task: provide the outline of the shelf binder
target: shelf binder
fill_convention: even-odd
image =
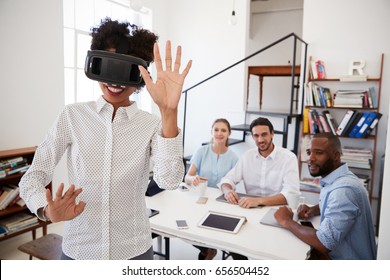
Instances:
[[[341,136],[345,128],[352,116],[355,112],[355,110],[349,109],[348,109],[345,114],[338,128],[337,129],[336,134],[339,136]]]
[[[377,125],[379,121],[382,116],[382,114],[378,112],[376,113],[376,117],[371,124],[366,130],[362,137],[366,138],[370,135],[372,131]]]
[[[363,138],[362,137],[368,128],[374,120],[376,117],[377,112],[370,112],[365,120],[365,121],[362,126],[358,132],[355,137],[359,138]]]
[[[364,112],[362,116],[358,122],[352,130],[348,135],[350,137],[356,137],[356,133],[357,134],[364,123],[369,114],[369,112]]]

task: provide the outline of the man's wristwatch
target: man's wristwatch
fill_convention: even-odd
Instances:
[[[39,208],[37,212],[37,217],[41,220],[45,222],[49,222],[50,220],[45,214],[45,212],[47,205],[42,208]]]

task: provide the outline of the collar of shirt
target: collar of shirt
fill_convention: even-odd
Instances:
[[[278,151],[280,150],[280,147],[279,147],[275,145],[274,144],[274,148],[273,150],[267,157],[263,157],[258,150],[257,148],[256,158],[259,159],[264,159],[266,160],[271,159],[269,160],[275,159],[276,156]]]
[[[130,106],[122,107],[118,109],[118,112],[125,110],[124,111],[129,119],[137,112],[138,108],[136,102],[133,102]],[[113,110],[113,105],[107,102],[103,97],[104,96],[100,96],[96,103],[96,109],[98,113],[100,113],[104,107],[111,108],[109,109]],[[119,109],[124,108],[121,110]]]
[[[346,163],[344,163],[325,177],[320,180],[320,183],[321,187],[326,187],[327,185],[331,185],[336,179],[344,175],[349,171],[348,167]]]

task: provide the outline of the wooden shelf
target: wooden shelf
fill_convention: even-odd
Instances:
[[[0,237],[0,242],[19,235],[23,234],[27,232],[32,232],[33,238],[34,240],[36,237],[36,230],[40,228],[44,229],[43,230],[43,235],[46,235],[47,233],[47,225],[51,223],[49,222],[38,221],[38,224],[30,225],[32,226],[27,226],[23,228],[13,231],[10,232]]]
[[[367,80],[365,81],[341,81],[340,78],[334,78],[318,79],[314,79],[310,78],[309,81],[316,82],[325,82],[329,81],[332,82],[349,83],[360,83],[373,82],[377,82],[381,81],[381,78],[367,78]]]
[[[0,151],[0,157],[1,159],[15,157],[28,155],[29,156],[34,155],[35,151],[37,147],[35,146],[33,147],[29,147],[16,149],[4,150]]]
[[[8,207],[5,209],[0,211],[0,217],[6,216],[10,214],[21,212],[27,209],[27,207],[25,206],[22,207],[18,205],[14,205],[9,207]]]
[[[347,83],[352,84],[356,84],[355,87],[359,87],[363,84],[370,83],[374,83],[377,90],[377,108],[346,107],[336,107],[314,106],[305,106],[305,108],[317,110],[338,110],[345,111],[349,109],[359,111],[365,111],[380,112],[381,88],[384,58],[384,54],[382,54],[380,61],[380,73],[379,77],[369,78],[364,81],[342,81],[338,78],[314,79],[310,78],[310,74],[309,77],[308,82],[316,82],[324,84],[330,83],[338,85]],[[375,173],[376,155],[377,133],[378,125],[374,133],[374,134],[364,138],[359,138],[344,136],[337,136],[343,139],[343,141],[357,141],[368,140],[373,143],[362,142],[362,145],[358,147],[370,145],[370,148],[372,148],[371,168],[365,168],[349,166],[351,170],[360,170],[370,175],[369,190],[369,197],[371,202],[375,199],[373,195]],[[302,169],[301,165],[306,162],[300,157],[300,171],[302,174]],[[306,133],[302,133],[303,136],[311,134]]]
[[[13,149],[0,151],[0,160],[15,158],[20,156],[26,159],[29,164],[31,164],[33,160],[35,152],[37,147],[28,147],[17,149]],[[32,239],[36,239],[36,230],[42,227],[43,235],[46,235],[47,231],[47,226],[51,222],[44,222],[39,220],[38,224],[36,224],[19,229],[15,231],[12,231],[0,237],[0,242],[8,239],[28,232],[32,232]],[[4,217],[16,214],[22,212],[31,213],[26,206],[13,205],[3,210],[0,210],[0,219]],[[20,180],[25,173],[16,173],[0,179],[0,185],[9,184],[18,185]],[[46,187],[51,189],[51,183]]]
[[[347,110],[348,109],[357,110],[372,111],[376,111],[379,109],[377,108],[370,108],[354,107],[332,107],[316,106],[306,106],[304,107],[311,109],[309,108],[316,109],[329,109],[333,110],[343,109]]]

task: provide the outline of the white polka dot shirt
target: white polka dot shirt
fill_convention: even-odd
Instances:
[[[65,222],[63,241],[63,252],[73,259],[128,259],[141,254],[148,250],[152,245],[149,220],[146,214],[145,193],[148,184],[150,164],[153,160],[154,179],[161,188],[175,189],[183,179],[184,173],[182,140],[180,132],[176,138],[162,138],[161,133],[161,122],[158,117],[138,109],[135,103],[127,107],[122,107],[117,110],[114,120],[112,120],[113,107],[101,97],[97,102],[90,102],[67,105],[64,109],[42,143],[38,147],[32,165],[20,181],[21,195],[30,210],[35,213],[41,207],[46,205],[44,187],[51,181],[55,167],[66,151],[69,183],[83,188],[83,192],[79,195],[79,199],[86,202],[86,207],[82,214],[70,221]]]

